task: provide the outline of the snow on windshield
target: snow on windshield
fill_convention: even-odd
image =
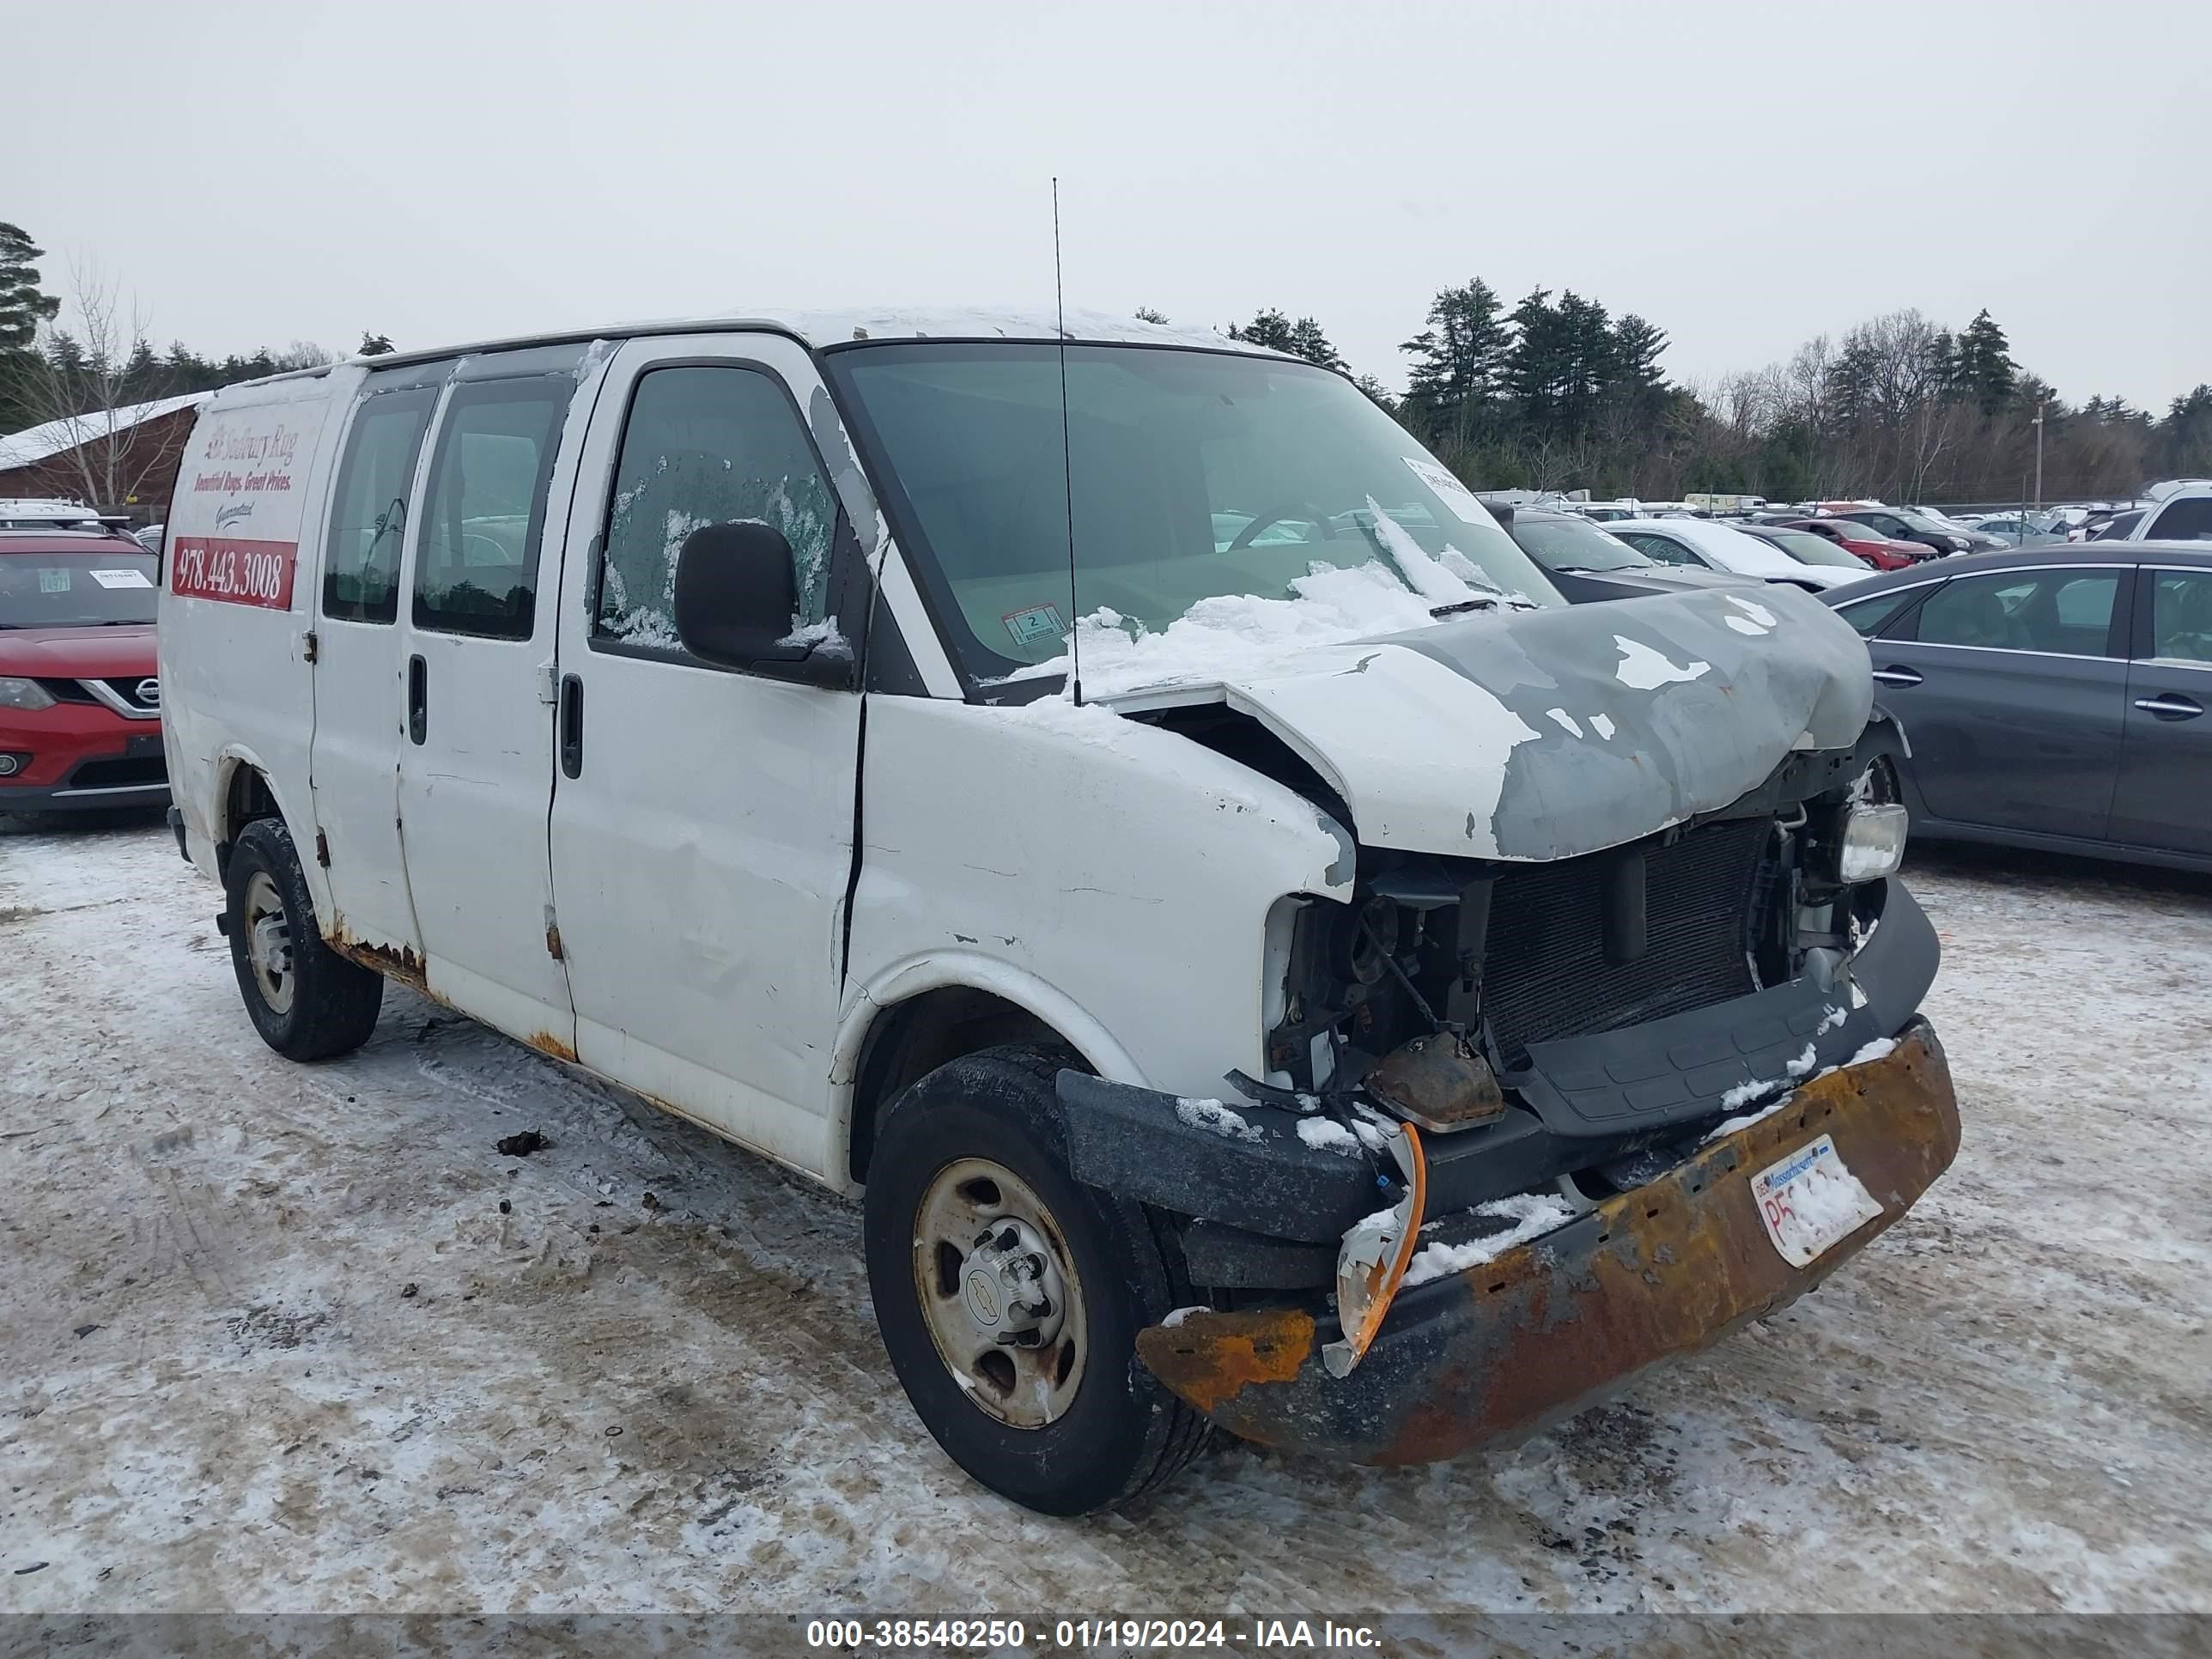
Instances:
[[[1504,593],[1473,561],[1447,542],[1434,558],[1370,495],[1365,500],[1376,535],[1407,582],[1436,606],[1497,603]]]
[[[1079,660],[1085,696],[1109,697],[1145,688],[1216,682],[1266,671],[1289,653],[1311,647],[1346,643],[1431,625],[1442,610],[1535,608],[1527,595],[1504,591],[1474,562],[1448,543],[1433,556],[1370,495],[1366,502],[1375,538],[1389,557],[1347,568],[1316,560],[1306,575],[1291,580],[1288,599],[1233,593],[1201,599],[1164,629],[1153,629],[1104,605],[1079,618],[1063,653],[1006,678],[1018,680],[1067,674]]]
[[[1434,606],[1482,599],[1463,580],[1431,560],[1438,594],[1459,593],[1456,599],[1413,592],[1379,560],[1348,570],[1316,562],[1309,575],[1292,580],[1293,599],[1225,594],[1201,600],[1163,630],[1150,630],[1103,606],[1079,619],[1069,641],[1073,649],[1007,677],[1021,679],[1067,675],[1079,655],[1085,697],[1109,697],[1149,687],[1212,683],[1266,672],[1291,653],[1312,647],[1345,643],[1431,625]]]

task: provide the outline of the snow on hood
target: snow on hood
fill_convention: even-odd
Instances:
[[[1846,748],[1863,730],[1873,701],[1864,646],[1851,629],[1808,593],[1777,586],[1751,591],[1699,590],[1570,607],[1496,610],[1419,623],[1360,641],[1251,641],[1218,648],[1194,671],[1170,673],[1171,628],[1152,649],[1158,675],[1146,686],[1128,672],[1093,679],[1090,639],[1084,640],[1085,693],[1123,714],[1219,701],[1254,717],[1310,763],[1349,805],[1361,842],[1389,848],[1528,861],[1551,860],[1614,846],[1732,802],[1763,781],[1792,750]]]

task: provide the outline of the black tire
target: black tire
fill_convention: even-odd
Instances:
[[[993,1048],[948,1062],[908,1087],[882,1120],[871,1158],[866,1193],[865,1238],[872,1292],[882,1337],[896,1372],[922,1422],[950,1457],[981,1484],[1034,1510],[1062,1516],[1087,1513],[1132,1498],[1164,1482],[1190,1461],[1210,1438],[1208,1421],[1175,1397],[1136,1358],[1135,1334],[1190,1297],[1180,1268],[1143,1207],[1078,1182],[1067,1173],[1054,1098],[1055,1073],[1082,1062],[1065,1049],[1022,1042]],[[988,1158],[1026,1182],[1048,1208],[1083,1285],[1085,1364],[1069,1409],[1042,1427],[1011,1427],[973,1401],[939,1351],[922,1310],[914,1256],[920,1206],[939,1174],[965,1157]]]
[[[281,818],[264,817],[249,822],[233,844],[226,876],[226,921],[234,968],[246,1010],[261,1037],[276,1052],[295,1060],[312,1062],[358,1049],[373,1031],[380,1006],[384,981],[380,975],[336,954],[324,943],[293,840]],[[282,1006],[264,990],[250,953],[250,892],[257,876],[264,877],[282,905],[283,927],[289,939],[289,998]]]

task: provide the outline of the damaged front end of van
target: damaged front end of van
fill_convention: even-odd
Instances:
[[[1960,1131],[1942,1048],[1917,1011],[1938,965],[1936,932],[1896,876],[1905,824],[1885,783],[1905,738],[1872,704],[1862,647],[1803,595],[1753,589],[1451,620],[1398,635],[1305,653],[1273,673],[1127,692],[1116,710],[1241,754],[1225,731],[1263,729],[1357,840],[1352,896],[1286,900],[1261,1074],[1233,1072],[1215,1098],[1185,1097],[1066,1071],[1057,1085],[1072,1173],[1173,1219],[1188,1278],[1206,1298],[1139,1333],[1139,1358],[1172,1393],[1231,1432],[1262,1443],[1381,1463],[1418,1462],[1528,1435],[1801,1296],[1901,1216],[1953,1161]]]

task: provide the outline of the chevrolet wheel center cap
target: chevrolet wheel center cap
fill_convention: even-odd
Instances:
[[[979,1268],[968,1273],[964,1284],[964,1297],[970,1315],[979,1325],[987,1328],[996,1327],[1001,1312],[997,1288],[988,1273]]]

